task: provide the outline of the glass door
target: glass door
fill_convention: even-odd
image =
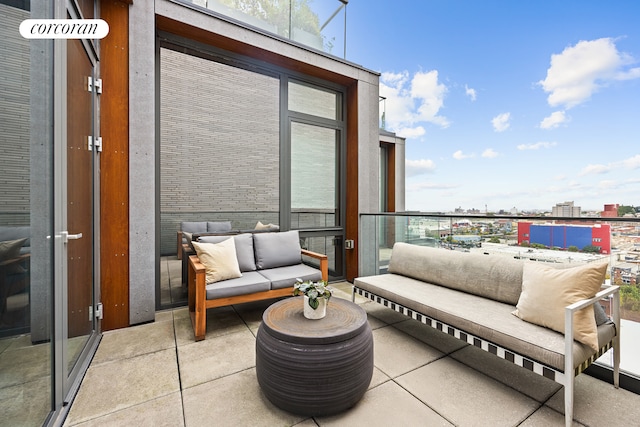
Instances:
[[[341,206],[340,175],[340,131],[334,128],[292,121],[289,128],[291,157],[290,164],[290,195],[291,205],[290,218],[291,228],[300,230],[302,248],[325,254],[329,257],[330,280],[336,280],[344,277],[343,246],[343,232]]]
[[[289,195],[288,221],[291,229],[299,229],[303,248],[328,255],[329,261],[329,272],[330,280],[338,280],[344,278],[344,213],[345,197],[343,189],[344,165],[344,112],[342,91],[292,79],[287,81],[287,112],[289,119],[287,130],[289,163],[285,168],[289,174],[284,180],[283,194]]]

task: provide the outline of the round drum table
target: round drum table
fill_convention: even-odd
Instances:
[[[328,303],[326,318],[311,321],[303,316],[303,296],[279,301],[266,309],[256,338],[256,362],[257,378],[263,392],[272,403],[283,409],[296,414],[314,416],[335,414],[351,407],[360,400],[370,384],[373,371],[373,339],[366,313],[361,307],[345,299],[333,298]]]

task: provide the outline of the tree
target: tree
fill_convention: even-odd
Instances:
[[[289,21],[290,17],[296,27],[313,34],[320,35],[320,27],[318,15],[314,12],[310,6],[311,0],[218,0],[220,3],[276,26],[278,33],[286,37],[290,37],[289,31],[290,25]]]
[[[582,251],[586,253],[600,253],[600,248],[596,246],[590,245],[588,245],[583,247]]]
[[[618,217],[623,217],[625,214],[630,213],[635,214],[636,210],[633,206],[628,206],[622,205],[618,207],[618,212],[617,210]]]
[[[572,245],[567,248],[568,253],[569,252],[578,252],[579,250],[578,246]]]

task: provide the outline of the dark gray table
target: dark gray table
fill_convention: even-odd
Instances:
[[[347,300],[333,298],[329,301],[326,318],[316,320],[306,319],[303,315],[303,297],[284,299],[272,305],[263,313],[263,320],[257,333],[256,346],[256,361],[257,379],[265,396],[275,405],[292,413],[314,416],[335,414],[351,407],[359,401],[369,386],[373,371],[373,339],[366,313],[361,307]]]

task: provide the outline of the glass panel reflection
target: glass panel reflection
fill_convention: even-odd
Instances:
[[[259,222],[266,224],[279,224],[280,201],[279,188],[280,164],[280,80],[274,77],[162,47],[160,51],[160,170],[161,272],[159,293],[162,305],[176,305],[187,301],[186,277],[187,257],[178,258],[178,252],[187,241],[182,232],[214,232],[221,223],[230,223],[231,230],[252,231]]]
[[[336,214],[338,206],[338,201],[336,159],[338,134],[337,130],[295,122],[291,126],[291,228],[308,228],[329,227],[337,225]]]
[[[0,185],[0,424],[10,426],[41,426],[51,411],[52,364],[51,321],[52,296],[51,263],[52,256],[51,227],[52,144],[48,126],[51,119],[50,101],[51,89],[51,58],[46,55],[52,43],[48,41],[30,41],[19,36],[17,29],[20,23],[33,15],[28,11],[2,2],[0,6],[0,53],[2,73],[0,80],[0,169],[2,171]],[[8,2],[28,9],[29,2]],[[40,2],[30,1],[33,8],[43,8]]]
[[[318,88],[292,82],[289,82],[288,88],[289,92],[288,101],[288,106],[289,110],[334,120],[338,119],[337,114],[337,93],[332,91],[326,91]]]

